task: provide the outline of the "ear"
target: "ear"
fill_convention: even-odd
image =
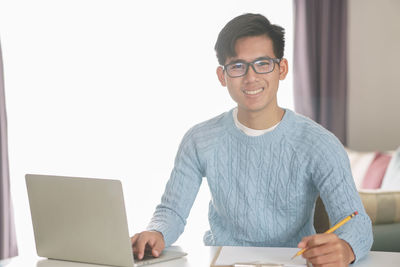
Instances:
[[[288,72],[288,61],[284,58],[282,58],[281,62],[280,60],[279,69],[279,78],[280,80],[284,80]]]
[[[226,87],[226,83],[224,70],[223,69],[221,66],[219,66],[216,71],[216,73],[220,82],[222,86]]]

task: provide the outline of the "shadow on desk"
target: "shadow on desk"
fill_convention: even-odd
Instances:
[[[78,262],[64,261],[57,260],[43,259],[45,260],[38,261],[36,267],[99,267],[100,265],[91,264]]]
[[[57,260],[44,259],[37,262],[36,267],[106,267],[109,265],[99,265],[86,263],[76,262],[65,261]],[[185,256],[182,258],[176,259],[168,261],[156,263],[148,265],[148,266],[161,267],[197,267],[200,265],[189,263]],[[207,264],[202,264],[199,266],[203,266],[207,267],[209,265]]]

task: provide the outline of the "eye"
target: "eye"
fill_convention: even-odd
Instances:
[[[269,66],[270,65],[270,61],[268,60],[260,60],[255,62],[254,61],[254,65],[258,66],[259,67]]]
[[[232,70],[241,70],[245,68],[245,64],[243,63],[237,62],[239,63],[233,63],[228,66],[229,69]]]

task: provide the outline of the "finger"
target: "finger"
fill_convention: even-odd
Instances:
[[[314,234],[316,235],[312,235],[301,238],[303,239],[299,242],[298,247],[300,248],[304,248],[308,247],[308,242],[313,239],[317,238],[318,235],[321,235],[319,234]]]
[[[145,249],[146,245],[148,242],[148,237],[145,235],[140,235],[140,236],[137,240],[135,246],[135,251],[139,260],[141,260],[144,256]]]
[[[156,240],[155,242],[153,235],[152,237],[151,235],[148,239],[148,240],[145,246],[144,255],[147,256],[154,256],[153,253],[153,249],[155,245]]]
[[[340,251],[340,244],[333,242],[329,243],[327,243],[322,245],[311,247],[310,247],[303,253],[303,257],[306,258],[310,258],[322,255],[324,255],[332,253],[336,251]]]
[[[150,236],[146,245],[146,248],[145,249],[149,251],[153,250],[152,249],[155,245],[156,240],[155,240],[153,236]]]
[[[306,246],[309,247],[313,247],[318,246],[331,242],[337,241],[338,239],[337,235],[332,233],[325,233],[323,234],[318,234],[311,236],[312,237],[308,239],[307,242]]]
[[[330,264],[316,265],[313,264],[312,267],[340,267],[344,265],[339,265],[336,263],[328,263]]]
[[[164,242],[161,240],[157,240],[152,250],[152,253],[154,257],[158,257],[161,253],[163,250],[165,246]]]
[[[308,241],[312,238],[314,237],[312,236],[305,236],[307,237],[303,237],[301,241],[298,243],[298,247],[301,248],[305,248],[307,245]]]
[[[332,252],[331,253],[325,254],[320,254],[316,256],[312,257],[308,257],[307,260],[313,264],[313,266],[323,265],[324,266],[327,264],[331,264],[335,263],[337,267],[338,266],[339,266],[342,261],[339,255],[339,258],[338,255]]]
[[[135,235],[131,237],[131,241],[132,247],[136,242],[136,241],[139,237],[139,233],[135,234]]]
[[[146,251],[150,254],[155,257],[158,257],[163,249],[164,249],[164,241],[156,236],[157,235],[152,235],[150,239],[148,241],[146,247]]]

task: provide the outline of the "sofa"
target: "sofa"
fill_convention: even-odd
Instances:
[[[371,219],[373,226],[373,230],[374,242],[371,250],[376,251],[383,251],[400,252],[400,153],[400,147],[397,151],[371,152],[359,152],[346,148],[350,161],[353,177],[359,194],[367,213]],[[322,201],[319,197],[316,203],[314,218],[314,226],[318,234],[327,230],[330,226],[329,219]]]

